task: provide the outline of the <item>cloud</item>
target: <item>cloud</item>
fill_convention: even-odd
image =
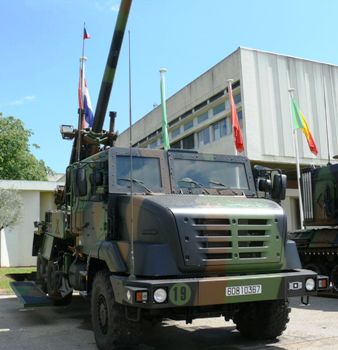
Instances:
[[[119,8],[119,4],[113,4],[111,7],[111,11],[116,12],[118,12]]]
[[[12,105],[13,106],[18,105],[22,105],[28,102],[33,102],[36,98],[36,96],[32,95],[28,95],[26,96],[25,96],[19,99],[15,100],[9,102],[8,105]]]
[[[115,1],[108,0],[106,1],[97,1],[95,2],[95,6],[98,11],[105,11],[109,10],[114,12],[118,12],[120,4],[120,1],[114,0]]]

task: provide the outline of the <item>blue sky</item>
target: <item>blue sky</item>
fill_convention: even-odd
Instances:
[[[338,2],[333,0],[279,0],[134,0],[131,10],[127,28],[131,31],[132,61],[132,96],[133,121],[139,119],[151,110],[153,105],[160,102],[159,79],[159,67],[167,67],[166,82],[167,98],[173,94],[239,47],[243,46],[330,63],[338,65],[337,37],[338,33]],[[23,120],[25,126],[35,132],[30,142],[40,144],[40,149],[31,151],[57,172],[64,172],[69,160],[71,142],[62,140],[59,130],[61,124],[77,124],[77,91],[79,67],[79,58],[81,54],[83,22],[92,38],[86,41],[86,76],[94,110],[115,23],[119,0],[0,0],[0,111],[5,116],[13,115]],[[116,129],[121,132],[128,127],[128,71],[127,40],[123,45],[109,106],[109,110],[117,111]]]

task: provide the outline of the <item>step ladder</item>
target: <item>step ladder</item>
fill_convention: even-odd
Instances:
[[[45,306],[53,306],[53,301],[32,281],[16,281],[14,282],[10,282],[10,286],[18,298],[25,308]]]

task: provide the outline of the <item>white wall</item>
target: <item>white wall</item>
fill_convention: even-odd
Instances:
[[[36,191],[20,191],[20,195],[22,199],[23,204],[19,223],[12,228],[7,228],[3,230],[1,246],[1,266],[28,266],[35,265],[36,258],[33,258],[31,254],[33,234],[33,221],[39,220],[40,216],[40,193]]]
[[[10,228],[3,229],[0,234],[0,267],[33,266],[36,264],[36,257],[32,257],[32,248],[34,228],[34,221],[44,220],[44,214],[46,210],[55,208],[53,193],[57,186],[63,183],[55,182],[27,181],[6,181],[0,180],[0,188],[11,189],[17,189],[22,199],[23,204],[21,212],[21,217],[18,224]]]

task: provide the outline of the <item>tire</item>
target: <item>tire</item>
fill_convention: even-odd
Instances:
[[[283,300],[273,300],[275,301],[255,302],[256,303],[243,304],[239,310],[235,315],[233,320],[236,325],[237,330],[244,336],[251,339],[260,340],[269,340],[274,339],[281,335],[286,328],[286,325],[289,321],[290,308],[288,306],[288,302]]]
[[[307,265],[303,268],[314,271],[315,272],[320,275],[328,275],[328,269],[322,264],[312,264],[312,263]]]
[[[338,265],[335,265],[332,270],[331,273],[330,280],[332,284],[333,290],[336,293],[338,293]]]
[[[114,302],[114,296],[110,280],[108,271],[99,271],[94,278],[91,296],[91,305],[92,325],[97,346],[101,350],[126,349],[131,349],[139,343],[140,329],[140,323],[130,321],[125,318],[125,309]]]
[[[61,282],[62,284],[61,274],[57,273],[59,272],[58,265],[56,264],[52,261],[48,261],[47,270],[47,290],[49,298],[53,300],[53,304],[56,306],[65,306],[70,304],[72,300],[72,292],[68,294],[63,297],[60,292]]]

